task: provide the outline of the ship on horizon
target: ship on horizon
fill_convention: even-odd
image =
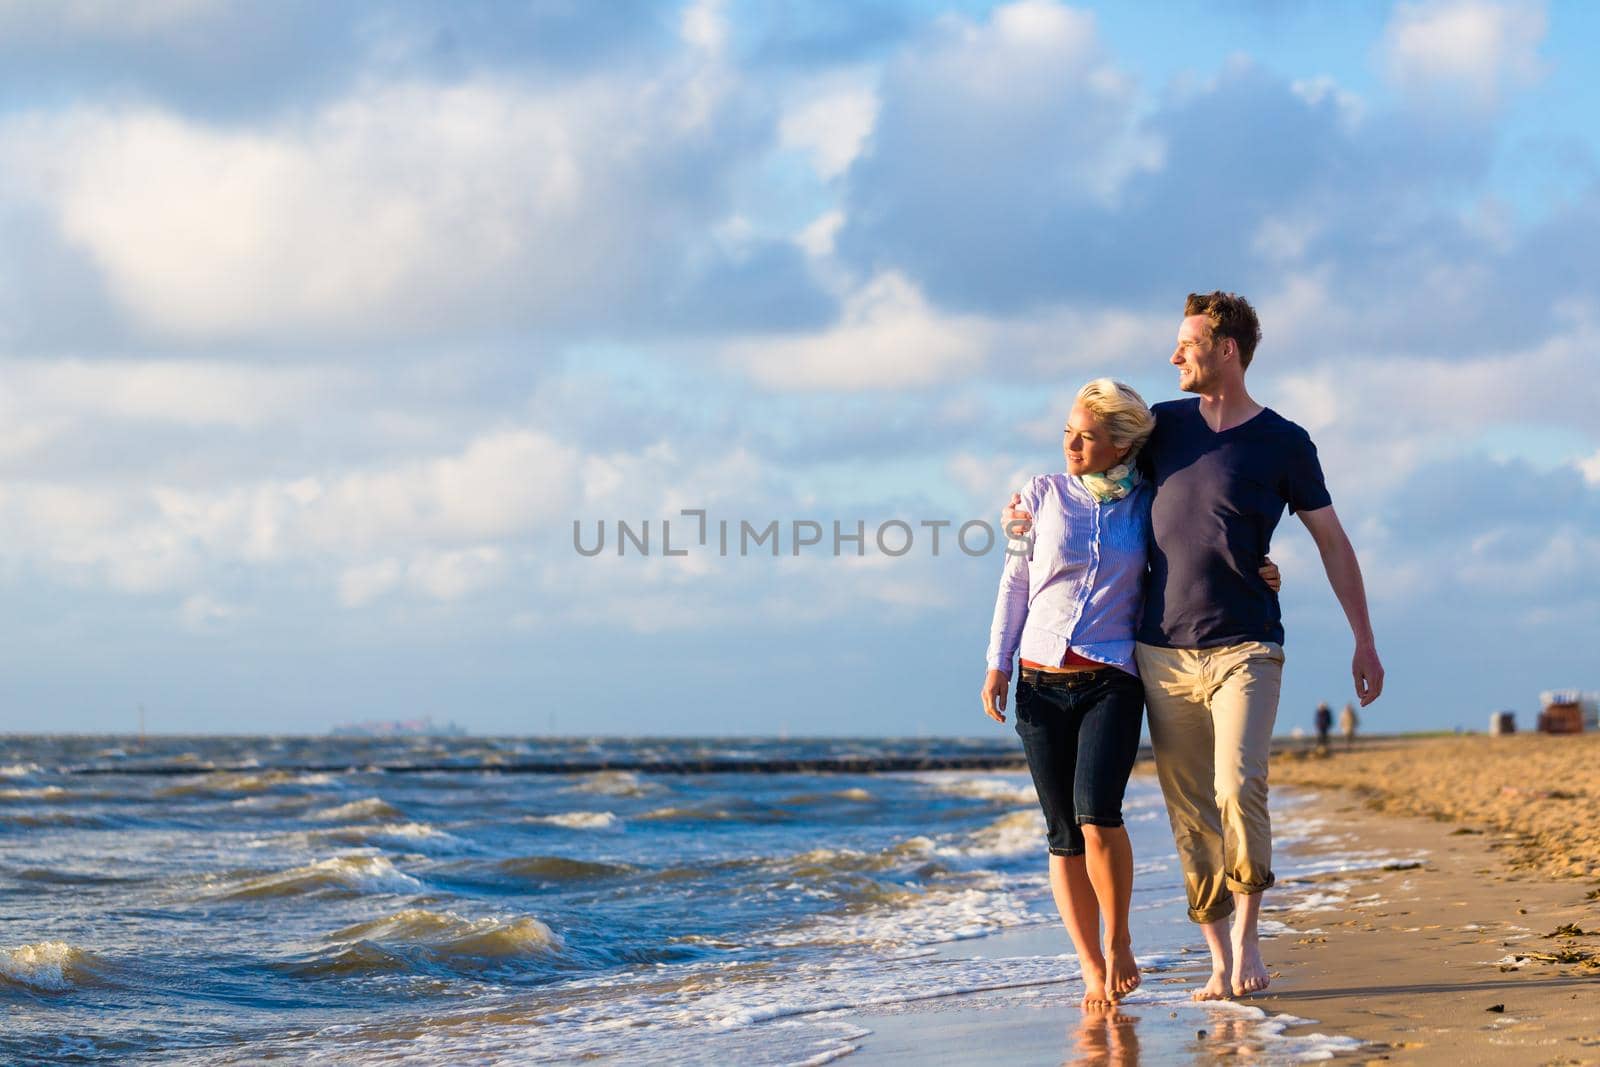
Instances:
[[[468,731],[452,721],[444,725],[435,724],[430,716],[417,719],[401,720],[374,720],[339,724],[330,729],[330,736],[349,737],[468,737]]]

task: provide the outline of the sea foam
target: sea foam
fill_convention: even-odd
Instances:
[[[546,824],[574,830],[621,830],[623,821],[614,813],[607,811],[573,811],[544,816],[529,816],[526,821]]]
[[[93,974],[93,956],[62,941],[46,941],[26,945],[13,949],[0,951],[0,981],[46,992],[64,992],[75,988]]]
[[[267,898],[325,892],[354,894],[371,893],[411,893],[422,889],[422,882],[400,871],[384,856],[359,854],[336,857],[274,873],[249,878],[224,888],[218,895],[225,899]]]

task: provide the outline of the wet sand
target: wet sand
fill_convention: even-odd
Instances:
[[[1338,833],[1364,836],[1386,851],[1418,857],[1422,866],[1323,877],[1346,884],[1347,903],[1325,909],[1297,911],[1291,925],[1323,932],[1276,939],[1268,957],[1282,976],[1260,1006],[1316,1018],[1319,1027],[1368,1041],[1372,1058],[1421,1063],[1600,1063],[1600,735],[1565,737],[1518,735],[1377,740],[1322,758],[1279,752],[1273,762],[1274,787],[1316,787]]]
[[[1315,1019],[1313,1024],[1280,1027],[1286,1036],[1337,1035],[1326,1050],[1336,1062],[1443,1064],[1600,1064],[1600,735],[1557,737],[1374,739],[1320,758],[1288,744],[1273,756],[1276,796],[1307,795],[1322,823],[1307,840],[1286,846],[1301,855],[1379,852],[1389,859],[1369,869],[1334,870],[1286,883],[1270,893],[1265,917],[1288,927],[1263,943],[1274,987],[1244,1002],[1274,1015]],[[1153,974],[1113,1021],[1086,1019],[1075,1005],[1076,984],[1048,1005],[1023,1005],[985,993],[953,998],[916,1014],[856,1016],[853,1020],[869,1031],[851,1063],[1205,1063],[1243,1059],[1279,1063],[1258,1022],[1218,1010],[1175,1040],[1173,1022],[1193,1016],[1164,998],[1199,981],[1200,958]],[[1061,952],[1065,935],[1052,926],[1005,933],[959,951],[1004,956]]]

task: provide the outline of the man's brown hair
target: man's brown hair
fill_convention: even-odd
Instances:
[[[1211,325],[1214,338],[1230,337],[1237,343],[1241,369],[1247,369],[1261,337],[1261,332],[1256,312],[1247,300],[1239,295],[1218,290],[1204,294],[1191,293],[1186,298],[1184,316],[1204,315]]]

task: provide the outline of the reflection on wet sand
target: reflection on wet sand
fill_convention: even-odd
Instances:
[[[1120,1011],[1115,1006],[1101,1010],[1085,1011],[1076,1028],[1068,1034],[1068,1055],[1065,1062],[1101,1065],[1108,1067],[1137,1067],[1140,1061],[1140,1048],[1137,1027],[1140,1017]]]
[[[1208,1028],[1197,1032],[1195,1052],[1221,1057],[1234,1055],[1249,1056],[1262,1052],[1262,1033],[1254,1020],[1243,1018],[1213,1015]]]

